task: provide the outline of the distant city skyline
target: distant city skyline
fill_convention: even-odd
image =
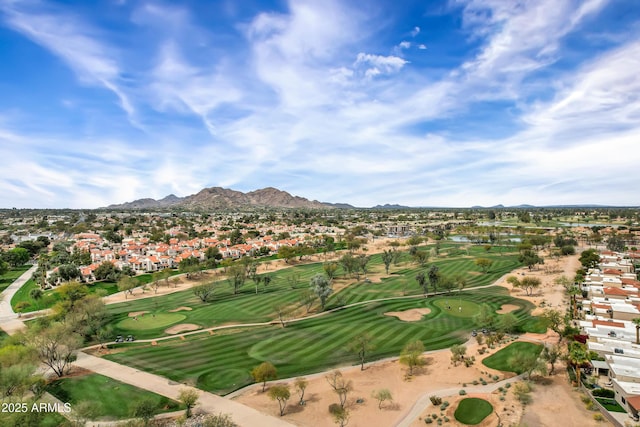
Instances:
[[[366,207],[385,203],[417,206],[569,205],[574,204],[638,206],[640,181],[640,8],[635,0],[551,0],[529,1],[478,0],[416,1],[372,1],[172,2],[130,1],[67,2],[0,0],[0,173],[0,208],[94,208],[148,197],[187,196],[214,185],[245,192],[271,186],[308,199]]]

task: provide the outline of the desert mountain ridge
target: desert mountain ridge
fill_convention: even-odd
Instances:
[[[218,187],[203,188],[199,193],[184,197],[179,197],[172,194],[158,200],[147,198],[140,199],[120,204],[107,205],[107,209],[145,209],[164,208],[203,209],[217,209],[221,210],[254,207],[293,208],[318,208],[354,207],[347,204],[339,204],[323,203],[316,200],[312,201],[302,197],[292,195],[285,191],[270,187],[244,193],[240,191]]]

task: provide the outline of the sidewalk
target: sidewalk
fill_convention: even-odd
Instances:
[[[25,326],[23,322],[13,310],[11,306],[11,300],[15,294],[31,277],[37,268],[37,264],[34,264],[33,266],[19,277],[1,293],[0,310],[0,328],[10,335],[25,328]]]

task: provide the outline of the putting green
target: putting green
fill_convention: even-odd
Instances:
[[[472,317],[478,313],[480,309],[480,305],[464,299],[460,300],[454,296],[450,297],[441,297],[432,303],[444,312],[451,316],[467,318]]]
[[[161,313],[153,315],[148,313],[143,316],[133,317],[124,319],[117,324],[118,328],[130,330],[146,330],[166,327],[173,324],[180,322],[186,318],[185,315],[177,313]]]
[[[481,422],[489,415],[493,412],[493,406],[486,400],[478,398],[466,398],[459,402],[458,406],[455,411],[454,416],[456,420],[464,424],[471,425],[475,425]]]

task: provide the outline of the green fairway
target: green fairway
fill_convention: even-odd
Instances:
[[[456,409],[454,415],[455,419],[463,424],[472,425],[480,424],[484,419],[493,412],[493,407],[487,400],[476,398],[466,398],[461,400]]]
[[[109,305],[110,322],[114,327],[115,333],[124,334],[129,333],[129,329],[121,327],[121,321],[127,318],[130,312],[145,311],[160,313],[183,306],[192,307],[191,311],[181,313],[186,315],[185,322],[197,324],[205,328],[228,323],[247,323],[268,322],[278,318],[273,306],[282,304],[293,309],[300,307],[299,299],[309,288],[309,279],[317,273],[323,273],[322,263],[312,263],[266,273],[271,276],[272,280],[268,287],[260,286],[257,295],[252,281],[248,280],[237,295],[233,294],[230,285],[225,281],[216,282],[216,291],[212,301],[203,303],[189,290],[156,297]],[[348,286],[330,296],[327,302],[327,309],[337,308],[344,305],[376,299],[409,295],[420,295],[422,291],[415,282],[415,274],[426,269],[415,264],[403,263],[399,267],[391,266],[389,277],[383,277],[381,283],[367,283],[363,280],[347,279]],[[493,255],[494,265],[489,273],[481,273],[471,258],[439,258],[434,260],[443,275],[464,275],[468,281],[466,289],[490,284],[505,273],[520,265],[514,255]],[[369,272],[383,272],[384,268],[380,255],[376,254],[371,256],[368,268]],[[163,327],[142,330],[137,338],[152,338],[165,335]],[[458,249],[459,244],[442,244],[444,248]],[[293,275],[297,275],[297,282],[292,285],[289,280]],[[457,296],[456,290],[452,295],[452,313],[454,310],[453,297]],[[338,278],[342,281],[342,270],[338,268]],[[465,318],[469,312],[465,312],[460,315]],[[469,305],[468,310],[473,311],[474,307]]]
[[[441,308],[446,297],[439,296],[432,298],[416,298],[370,303],[345,309],[316,318],[290,323],[284,329],[279,326],[262,327],[219,333],[212,336],[205,334],[192,335],[183,340],[160,341],[157,346],[141,345],[133,347],[121,346],[119,352],[106,356],[108,359],[167,377],[177,381],[190,383],[209,391],[225,394],[251,383],[249,371],[263,361],[270,361],[277,367],[280,377],[289,377],[316,372],[330,368],[358,363],[356,355],[347,350],[347,345],[360,333],[367,331],[372,335],[375,350],[371,352],[370,360],[397,355],[408,341],[420,339],[428,350],[446,348],[466,341],[475,325],[472,317],[461,317]],[[504,288],[490,288],[461,293],[462,301],[474,305],[485,303],[497,310],[502,304],[515,304],[522,308],[512,312],[520,322],[526,319],[533,306],[528,302],[510,297]],[[428,308],[432,311],[418,322],[405,322],[383,314],[390,311],[405,311],[413,308]]]
[[[121,321],[117,324],[118,328],[125,331],[136,331],[163,328],[181,321],[185,319],[185,315],[177,313],[159,313],[155,314],[147,313],[146,314],[133,317],[129,317]]]
[[[518,353],[539,355],[542,350],[542,345],[526,342],[514,342],[492,355],[484,359],[482,363],[486,366],[493,369],[520,374],[523,372],[520,367],[511,365],[511,358]]]
[[[144,399],[149,399],[155,403],[158,413],[174,411],[181,409],[179,403],[165,397],[112,379],[98,374],[91,374],[87,375],[64,378],[47,385],[47,391],[62,401],[71,403],[72,407],[83,401],[95,402],[97,406],[97,419],[118,419],[129,418],[134,404]]]

